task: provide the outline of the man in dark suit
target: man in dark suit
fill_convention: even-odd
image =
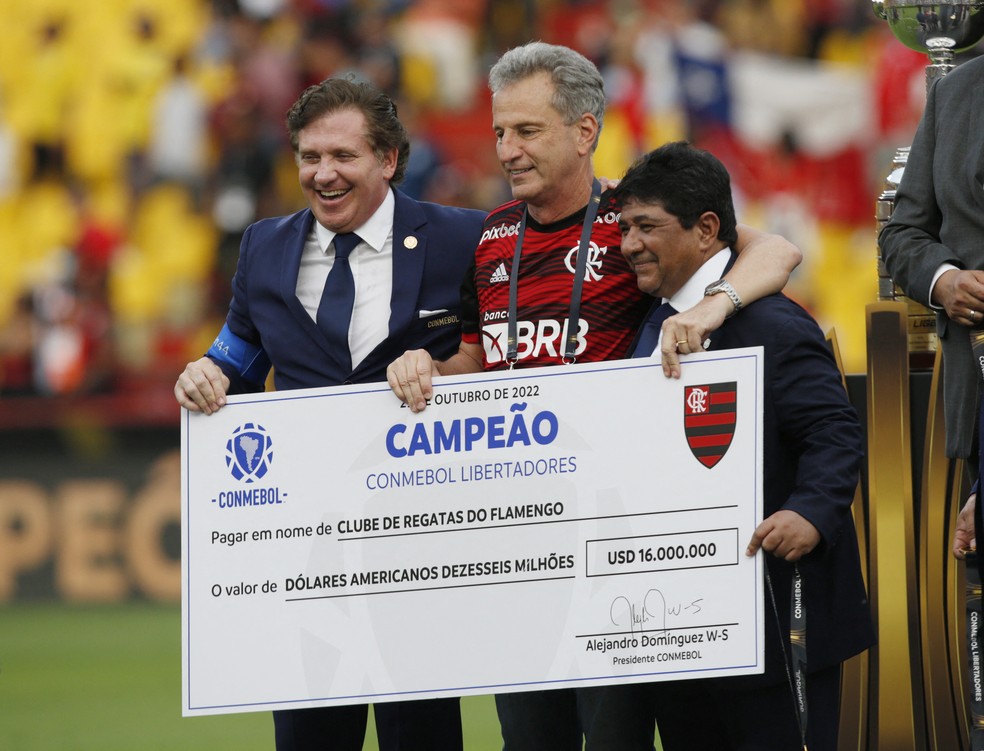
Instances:
[[[809,748],[813,751],[836,750],[841,662],[873,644],[873,633],[850,508],[859,478],[861,428],[846,395],[836,363],[816,323],[804,310],[780,293],[753,302],[710,335],[709,350],[764,346],[763,484],[765,517],[748,542],[745,555],[766,555],[765,671],[763,675],[668,682],[610,688],[609,700],[600,688],[594,719],[586,733],[589,749],[651,749],[654,717],[666,751]],[[706,285],[720,278],[734,260],[735,222],[728,172],[716,158],[683,142],[663,146],[635,163],[615,190],[621,205],[622,250],[643,291],[658,298],[634,345],[633,356],[647,357],[659,349],[660,322],[668,308],[685,309],[703,296]],[[790,662],[791,595],[797,576],[806,617],[805,646],[807,669],[798,678],[805,678],[808,713],[797,711],[790,675],[796,675],[796,662]],[[675,342],[685,355],[691,350],[686,340]],[[625,723],[638,728],[630,742]],[[618,744],[608,740],[619,732]],[[686,359],[681,374],[686,383]]]
[[[971,329],[984,323],[984,137],[980,125],[984,119],[984,56],[964,63],[939,80],[930,89],[922,119],[916,133],[897,193],[891,221],[880,231],[879,244],[888,271],[907,296],[936,310],[937,330],[943,354],[944,408],[946,427],[946,450],[949,457],[972,459],[971,472],[977,475],[977,432],[980,398],[980,370],[970,344]],[[959,559],[974,540],[975,495],[971,496],[958,518],[954,538],[953,552]]]
[[[226,394],[262,391],[271,365],[277,390],[386,380],[386,367],[407,348],[421,348],[442,359],[456,352],[460,336],[460,287],[481,234],[485,213],[418,202],[391,187],[404,177],[410,144],[391,99],[369,85],[331,78],[304,91],[287,115],[287,126],[309,208],[290,216],[263,220],[247,228],[242,241],[229,312],[224,327],[205,357],[188,364],[174,387],[180,406],[209,415],[224,405]],[[460,713],[457,698],[376,704],[374,711],[381,749],[453,750],[462,748]],[[367,705],[273,712],[278,751],[362,750],[367,720]]]

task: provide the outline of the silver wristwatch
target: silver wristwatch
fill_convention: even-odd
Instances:
[[[734,305],[734,310],[725,317],[729,318],[741,310],[743,304],[740,297],[733,287],[727,280],[722,278],[712,283],[705,288],[704,295],[709,296],[719,293],[725,293]]]

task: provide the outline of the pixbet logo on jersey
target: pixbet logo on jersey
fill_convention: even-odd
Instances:
[[[541,319],[535,322],[529,321],[518,321],[517,326],[517,358],[521,360],[532,357],[543,357],[558,358],[562,356],[567,335],[568,322],[551,319]],[[506,360],[508,329],[508,323],[482,323],[482,339],[487,364],[495,364]],[[578,321],[577,346],[574,355],[579,355],[585,350],[589,324],[582,318]]]

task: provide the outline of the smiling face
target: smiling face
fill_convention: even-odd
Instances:
[[[359,109],[347,108],[325,114],[299,131],[296,157],[299,173],[299,182],[317,221],[323,226],[336,232],[353,231],[367,221],[384,200],[396,167],[397,149],[385,154],[381,160],[374,151],[366,135],[366,118]]]
[[[659,203],[645,203],[629,198],[623,205],[619,224],[622,233],[621,250],[629,265],[636,274],[639,289],[655,297],[669,298],[679,290],[711,255],[720,249],[721,243],[716,240],[718,225],[717,216],[711,212],[704,212],[692,229],[685,229],[676,216],[669,214]]]
[[[548,73],[540,72],[504,87],[493,96],[492,107],[497,156],[509,182],[514,199],[526,201],[533,216],[540,221],[553,221],[576,211],[586,203],[592,175],[590,155],[597,132],[597,122],[593,115],[586,114],[573,124],[565,124],[562,116],[551,104],[554,86]]]

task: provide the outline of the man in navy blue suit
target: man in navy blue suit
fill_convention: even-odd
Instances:
[[[409,154],[408,136],[389,97],[367,84],[332,78],[305,90],[287,114],[287,126],[309,208],[289,216],[262,220],[249,227],[243,236],[227,322],[204,358],[188,364],[174,387],[177,402],[188,410],[210,414],[224,406],[226,394],[262,391],[272,365],[277,390],[386,380],[386,366],[407,349],[421,348],[442,359],[456,352],[460,338],[460,287],[481,234],[485,213],[415,201],[393,187],[404,175]],[[457,698],[376,704],[374,712],[381,751],[403,749],[451,751],[462,748],[460,712]],[[367,705],[274,712],[277,751],[360,751],[363,745],[367,721]]]
[[[586,730],[589,749],[651,750],[655,719],[665,751],[809,748],[813,751],[836,751],[841,662],[871,646],[874,639],[850,508],[858,481],[863,439],[857,416],[848,400],[836,363],[815,321],[803,309],[782,294],[772,294],[750,304],[710,335],[708,349],[764,346],[764,519],[747,543],[746,556],[766,555],[767,593],[764,675],[654,683],[601,690],[594,720]],[[639,288],[657,299],[633,346],[633,357],[647,357],[660,348],[661,320],[668,307],[684,311],[704,296],[705,286],[721,278],[734,259],[735,219],[728,172],[716,158],[685,143],[672,143],[651,152],[631,167],[615,191],[621,206],[622,253],[636,274]],[[790,634],[801,622],[792,620],[791,594],[795,585],[802,598],[795,614],[806,614],[805,642],[796,635],[796,652],[791,651]],[[807,686],[805,708],[797,710],[792,677]],[[673,342],[684,355],[692,352],[688,341]],[[806,667],[796,675],[804,652]],[[686,359],[681,376],[686,381]]]

